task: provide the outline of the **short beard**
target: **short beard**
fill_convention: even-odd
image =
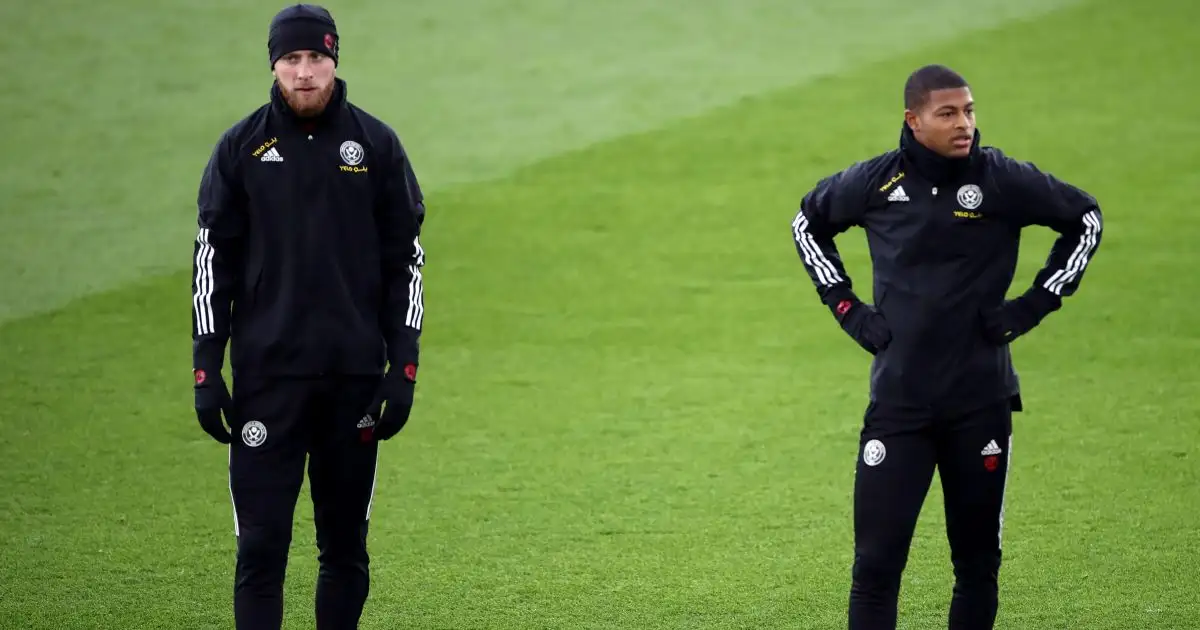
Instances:
[[[324,90],[319,93],[316,101],[309,104],[305,104],[300,101],[296,92],[288,89],[280,85],[281,90],[285,100],[298,117],[305,118],[314,117],[322,113],[332,98],[332,93],[335,86],[332,81]]]

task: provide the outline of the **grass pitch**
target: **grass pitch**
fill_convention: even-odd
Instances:
[[[429,189],[427,309],[422,378],[413,422],[385,447],[372,519],[373,589],[363,628],[842,628],[851,554],[850,497],[869,361],[820,306],[791,246],[788,224],[801,195],[820,176],[896,144],[903,77],[923,62],[948,62],[973,81],[983,139],[1088,189],[1104,204],[1107,235],[1078,295],[1014,348],[1029,410],[1016,419],[998,628],[1200,629],[1200,448],[1200,321],[1194,308],[1200,147],[1192,31],[1200,9],[1184,3],[1097,1],[1060,4],[923,2],[893,15],[881,1],[792,9],[765,0],[702,12],[618,2],[610,12],[531,0],[488,12],[464,0],[409,10],[352,2],[330,5],[347,39],[342,71],[354,97],[400,130]],[[5,51],[24,60],[6,94],[4,171],[0,271],[0,628],[230,628],[234,542],[223,449],[198,430],[190,406],[188,265],[198,172],[219,130],[266,97],[264,28],[276,5],[220,2],[164,10],[151,3],[73,7],[60,1],[0,9],[16,30]],[[902,628],[943,627],[952,579],[936,482],[917,530],[901,601]],[[311,627],[315,564],[310,505],[301,497],[289,570],[287,628]],[[1023,290],[1047,253],[1053,234],[1030,231],[1014,292]],[[838,241],[859,286],[870,281],[863,235],[853,231]]]

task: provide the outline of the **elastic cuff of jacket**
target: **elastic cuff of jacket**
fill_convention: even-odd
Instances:
[[[417,378],[418,366],[416,362],[390,362],[388,372],[389,378],[393,374],[401,375],[406,380],[415,383]]]
[[[402,339],[387,343],[387,359],[389,364],[394,367],[401,367],[407,364],[419,365],[419,343],[411,339]]]
[[[824,289],[820,294],[822,302],[830,306],[836,305],[840,301],[848,299],[852,301],[857,301],[858,299],[852,288],[846,284],[842,283],[832,287]]]
[[[202,369],[211,374],[219,374],[223,367],[225,351],[224,344],[214,340],[204,340],[194,343],[193,352],[193,369]]]
[[[1040,286],[1034,286],[1027,291],[1024,296],[1024,301],[1032,307],[1039,320],[1051,313],[1059,309],[1062,305],[1062,301],[1060,296]]]
[[[409,364],[415,365],[419,365],[418,355],[415,353],[389,353],[388,357],[388,364],[393,369],[399,368]]]
[[[860,300],[850,287],[840,286],[827,291],[822,298],[823,302],[839,320],[846,315],[848,311],[860,302]]]

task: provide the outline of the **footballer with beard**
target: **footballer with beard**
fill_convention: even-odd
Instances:
[[[274,80],[268,102],[226,130],[216,144],[200,179],[192,280],[193,365],[195,408],[201,430],[229,448],[229,482],[237,545],[234,596],[236,628],[280,629],[283,613],[283,588],[295,507],[307,467],[313,504],[319,564],[315,601],[317,628],[356,628],[369,590],[367,531],[374,494],[379,441],[394,437],[408,420],[413,403],[423,314],[423,250],[419,239],[425,212],[423,196],[403,145],[392,128],[348,101],[346,81],[336,76],[340,40],[333,17],[321,6],[300,4],[285,7],[270,22],[267,46]],[[230,386],[222,374],[228,344]]]

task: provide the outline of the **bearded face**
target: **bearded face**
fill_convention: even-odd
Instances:
[[[277,60],[273,69],[273,73],[286,101],[296,114],[301,117],[311,117],[320,114],[329,102],[333,92],[336,65],[332,57],[316,51],[295,51],[283,56]]]

